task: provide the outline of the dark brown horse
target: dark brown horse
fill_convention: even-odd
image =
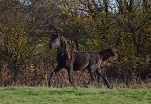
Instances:
[[[89,82],[86,84],[89,84],[94,78],[92,73],[96,72],[95,73],[99,76],[101,76],[108,88],[110,88],[110,86],[107,79],[103,73],[102,72],[100,68],[100,64],[104,61],[113,56],[115,56],[115,51],[113,49],[109,49],[99,52],[79,52],[74,49],[68,45],[66,40],[63,36],[59,37],[57,33],[56,33],[52,35],[52,38],[50,42],[50,49],[57,49],[57,57],[56,59],[58,63],[57,67],[54,70],[50,75],[49,82],[48,81],[48,86],[51,87],[51,80],[55,73],[56,73],[61,70],[60,69],[64,68],[67,69],[69,80],[70,83],[74,86],[72,79],[72,71],[81,70],[87,69],[91,76],[91,78]]]

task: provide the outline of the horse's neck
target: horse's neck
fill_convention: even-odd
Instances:
[[[70,49],[67,51],[71,50],[69,51],[75,51],[74,48],[70,47],[67,43],[67,42],[64,37],[61,37],[60,40],[60,46],[58,48],[58,55],[63,56],[64,56],[65,53],[66,55],[66,49]]]
[[[58,47],[57,49],[57,55],[61,54],[60,53],[60,49]]]
[[[57,52],[58,57],[59,56],[63,54],[62,53],[60,47],[58,47]]]
[[[60,45],[57,50],[58,57],[59,56],[63,56],[65,53],[65,47],[62,45]]]

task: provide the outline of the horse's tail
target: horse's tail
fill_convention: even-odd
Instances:
[[[103,62],[104,61],[105,61],[112,57],[114,57],[116,54],[114,50],[112,49],[107,49],[99,52],[98,53],[100,56]]]

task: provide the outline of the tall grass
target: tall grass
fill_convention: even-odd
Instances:
[[[14,80],[13,70],[11,70],[8,66],[8,64],[2,64],[2,66],[0,69],[0,87],[20,86],[47,86],[47,84],[50,74],[54,69],[55,68],[55,64],[48,64],[46,65],[42,63],[37,66],[32,65],[32,64],[27,66],[22,69],[19,70],[17,75],[15,79]],[[119,68],[113,67],[109,67],[102,71],[104,71],[104,72],[107,76],[110,82],[113,87],[131,87],[136,88],[147,87],[151,87],[151,78],[149,77],[144,80],[143,80],[135,74],[137,74],[138,73],[134,73],[134,75],[125,71],[126,70],[116,70]],[[68,74],[66,70],[64,69],[61,70],[61,71],[56,74],[55,75],[52,81],[53,88],[54,87],[61,88],[70,86],[70,84],[68,80]],[[73,80],[76,86],[80,87],[84,87],[90,78],[90,77],[89,73],[85,70],[85,71],[74,72],[73,75]],[[97,77],[96,76],[96,80],[90,84],[90,86],[96,88],[100,88],[104,86],[102,79],[97,79]]]

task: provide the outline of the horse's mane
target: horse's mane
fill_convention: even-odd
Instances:
[[[60,47],[65,49],[64,50],[64,52],[70,60],[72,58],[75,56],[75,52],[78,52],[68,44],[66,39],[62,36],[61,35],[60,40],[62,44],[61,43],[62,46]],[[63,50],[64,49],[62,49],[62,50]]]

